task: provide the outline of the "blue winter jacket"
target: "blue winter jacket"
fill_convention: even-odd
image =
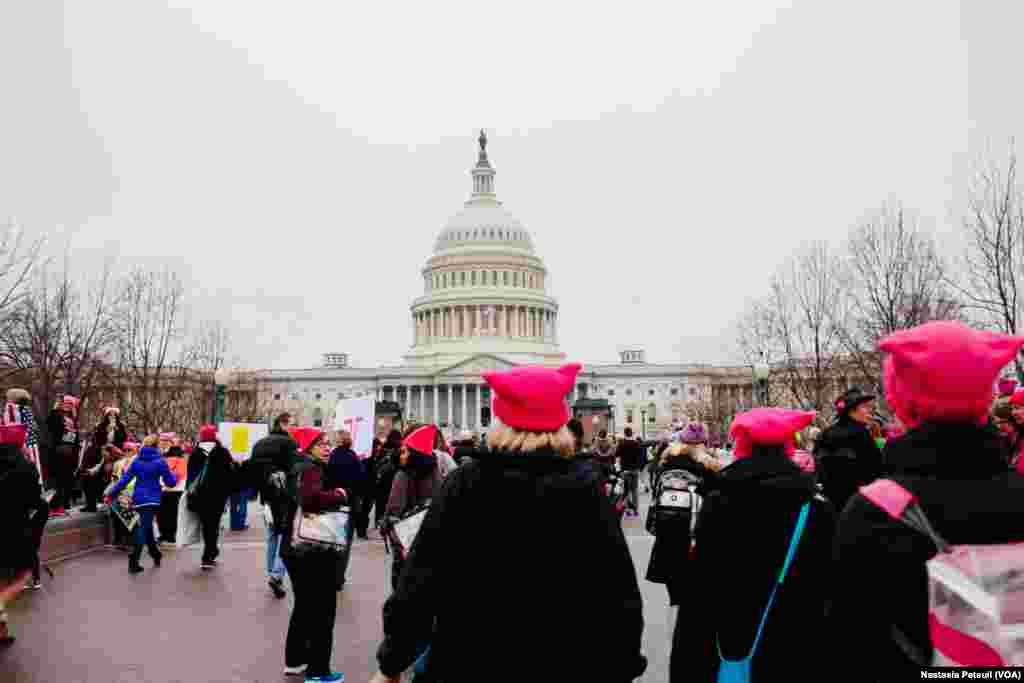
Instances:
[[[169,488],[175,486],[176,478],[157,448],[149,447],[143,447],[137,457],[111,491],[110,497],[115,499],[122,489],[135,479],[133,503],[136,508],[147,506],[158,506],[161,501],[161,491],[160,480]]]

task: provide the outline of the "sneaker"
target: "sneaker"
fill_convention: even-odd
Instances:
[[[211,570],[216,568],[217,564],[216,560],[204,560],[201,564],[201,569],[206,570]]]
[[[345,679],[344,673],[332,672],[323,676],[309,677],[305,679],[306,683],[342,683]]]
[[[291,667],[284,667],[284,675],[303,675],[306,670],[308,665],[304,664],[299,666]]]
[[[40,590],[42,587],[40,579],[34,579],[29,581],[26,585],[26,589],[33,590]]]
[[[268,584],[277,599],[284,598],[287,594],[283,584],[283,580],[279,578],[272,578],[268,580]]]

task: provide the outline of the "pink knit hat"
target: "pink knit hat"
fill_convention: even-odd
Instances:
[[[434,450],[434,444],[438,433],[438,429],[434,424],[429,424],[420,427],[409,434],[403,441],[403,445],[409,449],[420,453],[424,455],[433,456]]]
[[[207,424],[201,427],[198,434],[198,439],[200,443],[206,442],[208,443],[217,441],[218,434],[216,426]],[[160,438],[164,438],[162,434]]]
[[[730,435],[735,441],[734,457],[738,459],[750,456],[754,446],[781,446],[789,456],[795,452],[794,434],[809,425],[816,415],[815,412],[796,411],[779,408],[758,408],[735,416],[730,429]]]
[[[1002,369],[1014,359],[1024,342],[1024,337],[976,330],[954,321],[937,321],[891,334],[879,343],[879,349],[888,354],[883,364],[887,399],[902,423],[912,428],[927,420],[939,420],[977,422],[986,415],[991,405],[993,384]]]
[[[576,377],[582,366],[576,362],[557,369],[527,366],[501,372],[485,372],[482,376],[495,393],[494,412],[504,424],[514,429],[533,432],[554,432],[566,424],[570,417],[566,396],[575,384]]]

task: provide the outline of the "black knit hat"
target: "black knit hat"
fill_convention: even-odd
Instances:
[[[857,406],[869,401],[875,400],[876,396],[863,392],[859,387],[853,387],[849,389],[835,401],[834,406],[836,411],[839,416],[845,416]]]

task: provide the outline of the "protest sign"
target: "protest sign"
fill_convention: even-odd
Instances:
[[[368,458],[371,453],[374,434],[374,422],[375,400],[372,396],[361,398],[345,399],[338,401],[335,422],[335,429],[348,431],[352,436],[353,443],[352,448],[359,458]]]
[[[220,424],[218,428],[218,437],[222,445],[229,451],[236,462],[240,462],[248,460],[252,453],[252,449],[256,442],[268,435],[269,429],[266,424],[232,423],[226,422]]]

